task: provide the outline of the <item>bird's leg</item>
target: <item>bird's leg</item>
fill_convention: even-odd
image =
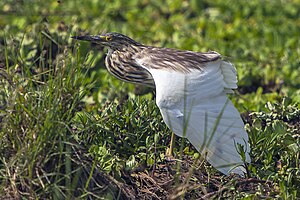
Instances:
[[[171,158],[173,157],[173,152],[174,138],[174,133],[172,132],[170,144],[169,148],[167,148],[166,153],[166,157]]]

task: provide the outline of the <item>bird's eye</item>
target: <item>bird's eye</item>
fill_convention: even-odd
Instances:
[[[106,41],[111,41],[112,40],[112,36],[106,36]]]

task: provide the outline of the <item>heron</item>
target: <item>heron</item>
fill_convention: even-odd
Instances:
[[[108,51],[105,60],[105,64],[108,71],[117,78],[123,81],[154,87],[156,91],[156,103],[162,115],[164,121],[169,128],[173,132],[168,153],[172,153],[174,133],[178,136],[186,138],[201,154],[210,164],[225,175],[232,173],[243,175],[245,172],[245,164],[250,162],[250,148],[248,142],[248,135],[244,128],[244,124],[240,114],[228,97],[228,93],[233,93],[233,89],[237,89],[237,71],[233,64],[224,60],[220,54],[214,51],[204,52],[195,52],[187,50],[182,50],[144,45],[122,34],[113,32],[99,35],[91,35],[73,36],[72,38],[78,40],[88,41],[94,44],[107,47]],[[237,144],[243,145],[245,160],[241,160],[241,153],[237,151]]]

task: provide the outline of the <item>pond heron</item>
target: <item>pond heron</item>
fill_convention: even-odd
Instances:
[[[160,110],[164,120],[168,127],[178,136],[187,138],[192,145],[204,156],[209,163],[224,174],[228,174],[231,172],[242,175],[245,171],[244,164],[238,151],[237,144],[244,145],[246,162],[250,162],[249,154],[250,148],[248,142],[248,135],[244,128],[244,124],[239,113],[227,96],[228,93],[233,93],[233,89],[237,89],[237,73],[235,68],[230,62],[224,61],[219,53],[211,51],[205,53],[149,46],[144,45],[120,33],[107,33],[100,35],[96,35],[74,36],[73,39],[88,41],[95,44],[104,46],[108,48],[108,52],[105,61],[106,66],[109,72],[121,80],[133,83],[141,84],[156,88],[156,103]],[[172,144],[169,151],[172,152]]]

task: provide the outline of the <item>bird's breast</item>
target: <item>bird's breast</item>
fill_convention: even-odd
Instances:
[[[116,51],[114,51],[114,52],[107,56],[105,60],[105,65],[109,72],[117,78],[124,81],[134,83],[136,83],[153,87],[155,86],[154,81],[151,75],[148,71],[141,67],[132,59],[131,60],[130,54],[122,52]]]

